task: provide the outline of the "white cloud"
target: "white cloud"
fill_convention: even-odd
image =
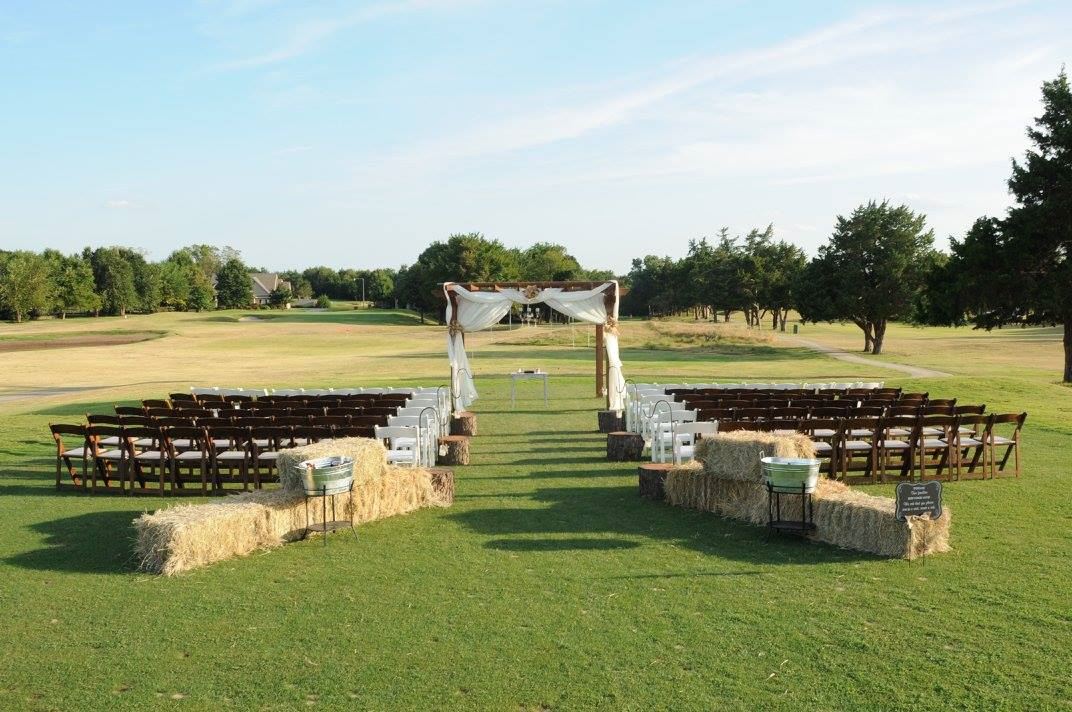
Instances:
[[[304,144],[306,145],[298,145],[282,148],[274,152],[274,155],[278,155],[281,156],[307,152],[313,149],[312,145]]]
[[[1004,2],[978,6],[958,6],[937,11],[924,7],[870,11],[767,48],[680,61],[650,80],[634,82],[635,88],[597,100],[552,108],[536,107],[522,115],[505,117],[453,135],[417,144],[393,157],[399,164],[424,166],[443,164],[459,159],[508,153],[569,140],[626,123],[646,112],[661,113],[670,99],[687,95],[699,89],[733,92],[743,83],[796,73],[810,80],[828,68],[887,54],[921,52],[937,49],[970,32],[965,23],[969,18],[996,12],[1014,3]]]
[[[292,28],[285,39],[271,50],[258,54],[223,63],[219,68],[232,70],[262,67],[275,64],[296,58],[309,52],[335,35],[345,30],[386,17],[426,11],[445,10],[473,3],[477,0],[390,0],[370,5],[348,14],[337,17],[304,21]]]
[[[126,209],[132,207],[133,205],[132,201],[125,199],[111,199],[106,201],[105,206],[110,209]]]

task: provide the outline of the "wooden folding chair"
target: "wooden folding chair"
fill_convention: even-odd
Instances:
[[[65,424],[55,424],[50,423],[49,427],[56,446],[56,490],[63,489],[62,476],[62,469],[66,469],[71,480],[71,485],[82,491],[87,490],[86,483],[90,454],[90,450],[87,440],[86,427],[81,425]],[[72,436],[76,438],[79,444],[75,447],[68,447],[64,440],[64,436]],[[75,469],[74,460],[81,460],[81,469]]]
[[[285,448],[292,447],[292,429],[288,426],[269,425],[271,426],[254,426],[250,428],[250,437],[252,445],[252,461],[254,476],[254,487],[260,489],[264,481],[278,481],[278,468],[277,464],[280,451]]]
[[[827,461],[823,467],[830,479],[835,479],[838,466],[838,455],[840,447],[839,437],[842,429],[841,420],[834,418],[811,418],[800,421],[799,431],[808,436],[811,441],[815,451],[816,458]]]
[[[144,407],[138,406],[133,406],[113,405],[115,416],[142,416],[146,415]]]
[[[113,489],[113,483],[117,483],[119,492],[125,492],[126,471],[127,467],[126,450],[123,439],[123,430],[121,426],[110,424],[91,424],[86,427],[86,441],[93,464],[90,492],[95,494],[98,490],[98,475],[103,482],[105,491]],[[103,444],[105,441],[117,443],[113,448]]]
[[[991,477],[996,477],[999,472],[1004,473],[1010,455],[1014,455],[1014,468],[1013,475],[1018,478],[1021,474],[1021,432],[1028,413],[1024,412],[1019,414],[1002,414],[994,415],[991,424],[991,431],[989,439]],[[1004,435],[999,433],[997,426],[1014,425],[1013,431]],[[997,460],[997,449],[1005,446],[1005,451],[998,464]]]
[[[878,418],[861,418],[851,417],[843,420],[839,437],[840,451],[838,455],[841,477],[845,482],[877,482],[877,458],[875,434]],[[850,478],[849,473],[860,470],[863,474]],[[866,458],[865,462],[858,462],[860,457]]]
[[[253,463],[249,429],[228,424],[212,424],[205,427],[209,458],[208,466],[212,475],[213,486],[218,492],[223,492],[224,472],[228,481],[241,481],[243,491],[249,491],[249,473]],[[239,480],[233,475],[237,467]]]
[[[201,484],[201,495],[208,494],[208,470],[209,454],[205,431],[192,425],[182,425],[178,426],[163,426],[162,431],[162,446],[166,453],[166,459],[170,464],[170,475],[172,492],[184,489],[183,470],[189,473],[192,477],[195,473]]]
[[[987,465],[987,444],[990,438],[992,429],[992,416],[979,413],[973,414],[968,413],[958,416],[956,466],[956,479],[984,479],[988,476]],[[976,470],[977,465],[980,469],[977,474]],[[968,464],[965,472],[965,463]]]
[[[149,478],[154,476],[158,483],[158,493],[163,497],[166,493],[166,482],[171,469],[168,454],[163,442],[163,435],[158,427],[128,426],[122,427],[122,442],[126,451],[125,456],[131,493],[145,494],[154,493],[155,488],[148,486]],[[134,486],[135,480],[139,483],[139,487]]]
[[[938,479],[951,480],[956,466],[958,417],[954,415],[924,415],[919,418],[919,438],[916,449],[920,481]],[[933,468],[935,472],[934,477],[927,474],[928,467]]]
[[[892,467],[897,480],[912,481],[915,471],[915,449],[920,437],[920,421],[918,416],[914,414],[887,416],[881,420],[876,433],[876,463],[879,470],[880,481],[886,484]],[[910,408],[906,410],[915,411]]]

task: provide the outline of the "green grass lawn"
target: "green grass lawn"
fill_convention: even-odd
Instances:
[[[456,504],[361,526],[356,540],[348,533],[219,564],[171,580],[137,574],[131,556],[131,518],[162,503],[154,498],[92,497],[53,491],[47,425],[133,396],[158,396],[177,384],[224,375],[225,383],[441,383],[443,330],[412,325],[334,324],[317,319],[267,323],[210,322],[215,315],[162,315],[133,319],[169,332],[169,337],[132,345],[3,355],[14,386],[29,388],[72,382],[94,387],[84,394],[0,403],[0,634],[0,709],[85,709],[181,706],[200,709],[347,707],[378,709],[855,709],[860,708],[1065,709],[1072,698],[1072,517],[1067,493],[1072,486],[1072,391],[1055,383],[1059,351],[1052,351],[1053,368],[1003,369],[997,355],[960,364],[944,338],[918,342],[922,358],[944,363],[954,378],[911,381],[869,369],[888,382],[1005,410],[1029,410],[1024,478],[949,483],[944,499],[954,513],[953,552],[912,564],[776,537],[754,527],[637,498],[634,467],[604,462],[602,438],[594,430],[590,349],[565,345],[498,344],[526,336],[520,332],[475,335],[479,425],[471,467],[458,468]],[[719,380],[851,377],[858,367],[796,348],[747,344],[682,344],[683,350],[642,349],[650,334],[623,335],[626,375],[673,381],[688,373]],[[525,364],[551,367],[552,409],[545,409],[534,384],[521,384],[518,409],[509,410],[507,369]],[[833,328],[813,340],[848,338],[852,331]],[[1045,352],[1029,355],[1045,366]]]

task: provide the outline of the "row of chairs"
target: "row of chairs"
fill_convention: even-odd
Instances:
[[[211,419],[182,422],[136,422],[130,418],[117,424],[91,423],[87,425],[49,424],[56,447],[56,486],[62,487],[64,470],[76,487],[96,493],[104,489],[133,494],[155,493],[196,494],[223,493],[226,482],[237,483],[244,490],[261,488],[265,482],[278,481],[277,462],[280,450],[342,437],[374,437],[387,445],[389,463],[410,466],[432,465],[437,429],[431,423],[422,427],[418,418],[395,417],[390,424],[356,425],[349,421],[241,424]],[[78,446],[70,447],[70,439],[77,438]]]
[[[959,415],[906,415],[853,417],[838,419],[790,419],[759,421],[719,421],[719,429],[723,432],[754,430],[773,432],[801,432],[810,438],[829,476],[852,482],[887,482],[891,477],[896,480],[963,479],[980,479],[1005,473],[1010,457],[1014,458],[1013,476],[1021,476],[1021,432],[1027,413]]]
[[[681,402],[656,394],[639,394],[635,427],[651,445],[652,459],[660,462],[690,460],[697,439],[717,431],[752,430],[807,433],[812,438],[827,467],[829,476],[873,482],[890,474],[892,460],[899,477],[992,477],[1005,470],[1011,455],[1015,460],[1014,475],[1020,476],[1020,434],[1026,414],[985,414],[985,405],[956,405],[956,399],[916,398],[914,394],[901,394],[897,400],[881,398],[877,389],[869,399],[849,397],[823,401],[772,400],[734,401],[732,394],[717,402],[720,407],[693,408],[710,402]],[[933,463],[926,458],[941,449],[943,456]],[[1008,435],[996,433],[994,427],[1012,427]],[[888,423],[898,437],[880,431]],[[999,457],[994,450],[1006,448]]]

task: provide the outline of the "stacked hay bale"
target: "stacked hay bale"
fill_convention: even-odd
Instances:
[[[698,444],[697,462],[671,469],[664,486],[667,501],[672,505],[708,511],[762,526],[768,522],[768,497],[759,460],[761,453],[768,456],[812,458],[814,454],[810,439],[800,434],[781,435],[746,431],[737,431],[706,438]],[[893,498],[865,494],[838,482],[821,479],[813,496],[814,507],[815,539],[843,547],[891,557],[912,559],[918,556],[949,551],[950,512],[947,508],[941,518],[909,517],[907,522],[896,521]]]
[[[302,461],[333,455],[345,455],[355,460],[353,491],[335,496],[335,517],[359,524],[413,511],[427,506],[450,506],[454,482],[449,483],[449,491],[426,469],[394,467],[387,464],[385,448],[378,440],[363,438],[345,438],[282,451],[279,461],[281,489],[242,493],[217,503],[176,506],[141,515],[134,523],[137,534],[136,553],[142,571],[172,575],[218,561],[278,546],[303,536],[309,524],[322,523],[322,509],[318,503],[307,507],[300,477],[294,473],[294,466]]]

